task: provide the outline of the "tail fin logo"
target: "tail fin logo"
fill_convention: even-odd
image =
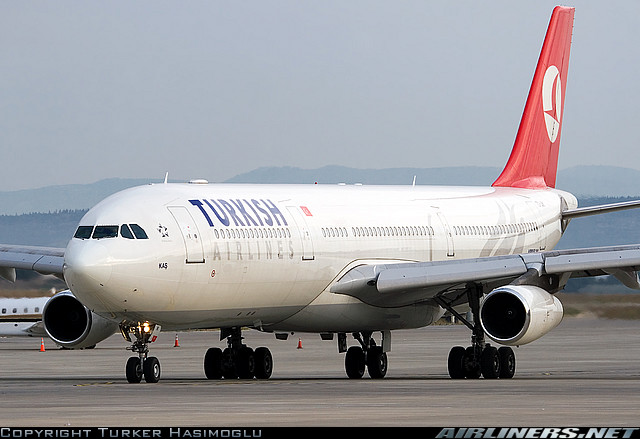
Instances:
[[[551,142],[554,143],[560,130],[560,121],[562,106],[562,89],[561,80],[558,68],[554,65],[550,65],[547,69],[544,75],[542,90],[542,104],[544,113],[544,117],[548,136]]]

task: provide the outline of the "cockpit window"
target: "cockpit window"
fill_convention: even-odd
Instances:
[[[101,226],[99,225],[95,227],[92,237],[93,239],[114,238],[118,236],[118,226]]]
[[[148,239],[148,237],[145,231],[137,224],[130,224],[131,229],[137,239]]]
[[[130,239],[134,239],[134,236],[129,227],[127,224],[123,224],[120,228],[120,235],[125,238]]]
[[[93,231],[93,226],[79,226],[74,235],[74,238],[83,239],[90,239]]]
[[[137,224],[122,224],[121,226],[113,225],[106,225],[90,226],[79,226],[74,235],[74,238],[83,239],[95,239],[114,238],[118,237],[118,231],[122,237],[128,239],[148,239],[148,236],[144,230]]]

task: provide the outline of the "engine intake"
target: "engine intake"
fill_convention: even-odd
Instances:
[[[480,308],[480,322],[487,336],[497,343],[513,346],[527,344],[541,337],[557,326],[563,318],[563,308],[561,302],[555,297],[540,287],[525,285],[509,285],[492,290],[484,299]]]
[[[43,310],[43,322],[45,330],[50,338],[57,344],[64,347],[78,349],[91,347],[115,333],[118,327],[116,323],[103,318],[92,312],[87,308],[69,291],[63,291],[50,298]]]

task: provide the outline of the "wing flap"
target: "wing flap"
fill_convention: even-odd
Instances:
[[[614,269],[633,268],[634,271],[640,267],[640,247],[636,246],[623,246],[621,247],[607,247],[554,252],[549,252],[545,257],[545,271],[549,274],[559,274],[569,272]]]

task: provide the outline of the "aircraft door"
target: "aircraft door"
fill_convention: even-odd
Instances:
[[[455,253],[453,237],[450,227],[446,219],[443,214],[439,211],[435,212],[444,230],[446,240],[447,248],[447,257],[454,257]]]
[[[201,235],[193,218],[186,208],[181,206],[167,207],[180,228],[185,246],[186,256],[186,263],[204,263],[204,253]]]
[[[313,260],[315,259],[313,243],[306,221],[302,215],[301,208],[293,206],[287,206],[287,209],[294,219],[295,227],[295,231],[292,233],[297,233],[301,241],[302,249],[302,260]]]

